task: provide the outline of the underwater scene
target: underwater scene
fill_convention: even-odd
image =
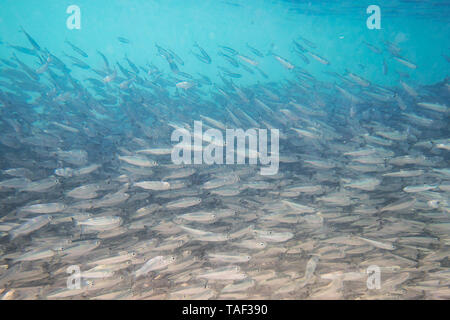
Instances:
[[[450,299],[450,0],[337,1],[239,0],[113,0],[107,1],[1,0],[0,5],[0,300],[104,299],[109,300],[299,300]]]

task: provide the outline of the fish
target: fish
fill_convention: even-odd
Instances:
[[[254,286],[255,286],[256,282],[252,279],[244,279],[244,280],[232,283],[227,285],[222,289],[221,293],[231,293],[240,292],[248,290]]]
[[[294,237],[294,234],[290,232],[278,232],[268,231],[270,232],[265,231],[261,231],[255,230],[258,239],[260,239],[265,242],[276,242],[276,243],[288,241]]]
[[[143,156],[120,156],[119,154],[118,159],[120,160],[130,164],[134,165],[138,167],[153,167],[157,166],[157,162],[153,160],[151,160]]]
[[[298,51],[302,53],[304,53],[308,51],[308,50],[301,45],[301,44],[294,40],[292,40],[292,41],[295,46],[295,47],[297,50]]]
[[[316,44],[300,36],[298,36],[298,39],[302,40],[305,44],[312,48],[316,48],[317,47]]]
[[[424,170],[420,169],[416,170],[402,170],[394,172],[384,173],[383,176],[392,177],[399,177],[403,178],[408,177],[421,176],[424,172]]]
[[[24,33],[28,40],[36,51],[41,51],[41,48],[38,44],[25,30],[22,26],[20,27],[22,32]]]
[[[195,86],[195,83],[193,82],[183,81],[176,84],[177,89],[178,88],[186,90],[191,88]]]
[[[37,56],[37,54],[34,48],[32,49],[15,45],[9,44],[7,44],[8,47],[13,49],[21,53],[26,54],[32,56]]]
[[[16,178],[18,177],[14,178],[13,178],[0,181],[0,189],[5,189],[9,188],[16,189],[22,189],[27,187],[32,182],[30,179],[23,177]]]
[[[134,274],[136,278],[147,274],[148,272],[160,270],[165,268],[176,261],[176,258],[173,256],[156,256],[156,257],[149,259],[142,267],[137,270],[136,270]]]
[[[31,213],[36,213],[43,214],[54,213],[62,211],[67,207],[64,203],[60,203],[59,202],[55,203],[51,203],[35,204],[23,207],[21,209],[22,212]]]
[[[26,235],[31,233],[39,229],[40,229],[50,223],[52,219],[52,216],[48,215],[40,215],[35,217],[28,220],[16,228],[12,229],[9,233],[10,239],[13,240],[17,238],[18,237]]]
[[[316,269],[318,263],[320,259],[320,257],[315,255],[316,256],[312,256],[308,261],[306,265],[306,268],[304,276],[302,279],[302,282],[297,286],[301,288],[309,284],[312,279]]]
[[[247,276],[245,273],[241,272],[239,266],[226,266],[228,267],[224,267],[211,270],[197,275],[197,278],[204,279],[221,281],[232,280],[241,280],[247,278]]]
[[[346,183],[343,185],[344,187],[358,189],[368,191],[372,191],[376,189],[376,187],[380,185],[381,181],[381,180],[374,178],[366,178],[368,179],[363,179]]]
[[[82,56],[86,58],[88,58],[88,54],[87,54],[82,50],[70,42],[71,41],[66,40],[65,43],[69,45],[72,49],[73,50]]]
[[[101,57],[102,58],[105,65],[105,69],[109,70],[109,62],[105,55],[101,52],[97,50],[97,52]]]
[[[179,198],[181,199],[174,200],[166,204],[165,207],[169,209],[178,209],[185,208],[197,205],[201,203],[201,198],[195,197],[186,197],[184,198]]]
[[[382,50],[375,46],[365,41],[362,42],[373,52],[377,54],[381,54]]]
[[[417,105],[424,108],[438,112],[447,113],[449,112],[449,108],[447,106],[435,103],[423,102],[418,102]]]
[[[246,263],[251,260],[251,256],[245,254],[227,253],[212,253],[208,255],[208,257],[212,262],[223,263],[229,263],[233,264],[238,263]]]
[[[149,149],[145,149],[137,150],[136,153],[146,154],[153,155],[161,156],[163,155],[167,155],[171,154],[172,149],[170,148],[153,148]]]
[[[243,240],[239,242],[237,242],[233,245],[235,245],[239,247],[248,249],[253,250],[261,250],[265,248],[266,248],[267,244],[266,242],[258,240]]]
[[[225,51],[232,55],[237,55],[238,53],[239,52],[234,49],[230,47],[226,46],[219,45],[220,48]]]
[[[75,57],[65,54],[64,55],[68,58],[70,58],[73,62],[72,66],[76,66],[82,69],[90,69],[90,66],[88,64],[81,60]]]
[[[275,59],[283,65],[286,69],[291,70],[295,68],[295,66],[290,63],[290,62],[283,58],[279,56],[272,53],[269,53],[274,56]]]
[[[198,54],[192,51],[191,51],[194,56],[196,56],[200,61],[205,63],[207,64],[211,64],[212,60],[205,50],[202,48],[196,43],[194,43],[194,47],[195,47],[200,51],[201,55]]]
[[[322,57],[317,54],[313,53],[309,51],[306,53],[308,54],[315,60],[319,62],[324,65],[330,65],[330,62],[326,59]]]
[[[238,54],[237,53],[237,57],[243,61],[253,66],[258,66],[259,63],[245,56]]]
[[[56,252],[54,250],[48,249],[43,249],[41,250],[34,250],[30,252],[25,253],[18,257],[13,260],[16,262],[33,261],[51,258],[55,256]]]
[[[25,192],[44,192],[53,187],[57,186],[60,182],[56,177],[50,176],[51,177],[47,178],[37,181],[34,181],[27,184],[27,185],[20,189],[20,191]]]
[[[218,54],[225,58],[231,65],[235,67],[239,67],[239,65],[238,61],[234,60],[236,59],[228,55],[221,52],[218,53]]]
[[[183,65],[184,65],[184,62],[176,53],[169,49],[167,49],[167,52],[169,52],[173,58],[178,64]]]
[[[415,69],[418,67],[413,63],[405,59],[400,57],[394,56],[393,59],[397,61],[403,65],[409,68],[414,70]]]
[[[178,216],[178,218],[183,220],[195,222],[212,222],[216,220],[217,219],[217,215],[211,212],[203,211],[198,211],[200,212],[196,212],[186,213]]]
[[[392,243],[382,242],[361,237],[359,237],[357,238],[372,245],[378,248],[389,250],[393,250],[396,248]]]
[[[310,62],[308,58],[301,52],[297,50],[294,50],[295,53],[302,59],[304,63],[309,64]]]
[[[116,38],[118,39],[117,40],[122,43],[125,44],[130,44],[130,40],[124,37],[120,36]]]
[[[411,207],[416,203],[416,199],[414,198],[405,198],[394,202],[385,206],[380,209],[380,212],[389,211],[395,211],[404,210]]]
[[[138,182],[134,183],[134,186],[145,189],[146,190],[169,190],[171,187],[170,183],[166,181],[140,181],[142,182]]]
[[[100,246],[101,242],[100,240],[84,240],[80,241],[74,242],[73,243],[65,248],[64,249],[64,254],[63,259],[68,259],[75,258],[80,256],[84,256],[89,252],[94,250]]]
[[[78,226],[95,226],[114,225],[121,224],[122,220],[120,217],[114,216],[106,216],[104,217],[99,217],[89,218],[85,220],[81,220],[76,222]]]
[[[370,86],[370,82],[357,75],[347,71],[347,74],[350,78],[361,86],[363,87],[367,87]]]
[[[138,67],[126,56],[128,55],[125,55],[125,59],[130,67],[133,71],[135,74],[139,74],[139,72],[140,72]]]
[[[386,75],[388,74],[388,69],[389,71],[388,65],[385,59],[383,59],[383,66],[382,71],[383,69],[383,74]]]
[[[250,44],[246,43],[247,48],[254,54],[259,57],[263,58],[264,56],[264,54],[260,51],[254,47],[249,45]]]
[[[223,67],[219,66],[218,68],[223,71],[225,75],[233,78],[241,78],[242,76],[242,74],[238,73],[232,72],[229,70]]]
[[[300,204],[290,201],[286,200],[282,200],[282,203],[286,205],[290,208],[296,213],[302,214],[303,213],[314,213],[315,211],[315,209],[309,206],[304,205]]]

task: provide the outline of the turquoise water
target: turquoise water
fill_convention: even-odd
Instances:
[[[108,3],[100,1],[79,1],[75,4],[81,8],[81,30],[70,30],[66,28],[66,8],[73,3],[66,1],[40,1],[38,5],[23,1],[6,0],[1,2],[1,38],[12,43],[26,45],[26,39],[18,32],[20,24],[51,51],[57,53],[71,51],[63,44],[66,38],[91,54],[88,63],[101,63],[94,50],[100,49],[112,59],[121,60],[126,53],[136,62],[143,64],[150,61],[163,68],[169,69],[164,60],[157,56],[154,43],[170,48],[185,60],[184,72],[193,73],[200,69],[211,78],[216,76],[216,66],[225,62],[217,57],[207,69],[189,52],[195,40],[214,56],[218,52],[217,44],[228,45],[239,51],[250,54],[245,46],[247,42],[264,53],[268,51],[273,43],[275,52],[292,62],[304,66],[301,59],[291,52],[292,40],[301,36],[317,44],[317,51],[332,64],[328,67],[312,61],[307,70],[320,78],[324,70],[332,70],[341,73],[349,69],[380,85],[395,85],[399,78],[395,71],[410,72],[408,68],[391,61],[389,53],[377,55],[361,44],[364,40],[376,46],[382,46],[383,41],[395,42],[402,50],[402,55],[417,65],[418,69],[410,73],[413,80],[423,84],[438,82],[447,76],[447,63],[442,55],[448,55],[450,30],[448,20],[448,1],[415,2],[389,1],[377,3],[381,9],[381,30],[369,30],[366,25],[367,17],[366,9],[372,2],[360,0],[355,8],[353,1],[324,2],[324,4],[292,1],[176,1],[113,1]],[[274,82],[290,76],[272,59],[262,59],[261,66]],[[243,84],[250,84],[265,80],[247,75],[238,81]],[[116,40],[117,36],[124,36],[132,41],[132,45],[122,45]],[[382,71],[383,58],[387,59],[390,72],[385,76]],[[3,46],[2,55],[9,55]]]
[[[293,1],[185,0],[36,1],[0,0],[0,299],[450,299],[450,88],[449,77],[450,1]],[[223,163],[221,157],[235,141],[221,141],[229,129],[242,129],[244,149],[231,150],[232,159],[242,157],[244,163]],[[175,162],[174,144],[200,155],[200,163]],[[380,29],[369,29],[367,8],[375,3],[380,8]],[[80,29],[69,29],[67,7],[75,5],[80,9]],[[275,173],[262,174],[264,153],[269,150]],[[195,121],[201,121],[205,132],[195,133]],[[270,138],[265,145],[261,137],[270,130]]]

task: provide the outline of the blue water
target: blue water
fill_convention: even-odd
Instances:
[[[200,71],[214,79],[217,75],[216,65],[226,65],[224,60],[217,56],[218,44],[232,46],[235,50],[251,56],[245,44],[248,43],[265,54],[274,44],[273,51],[300,66],[305,67],[301,59],[291,52],[292,40],[301,36],[315,43],[319,54],[330,61],[330,66],[324,66],[314,61],[307,65],[307,70],[320,79],[324,77],[322,71],[334,71],[340,73],[350,70],[380,85],[396,85],[400,76],[394,71],[407,72],[413,81],[423,84],[435,83],[448,76],[448,63],[441,55],[449,55],[448,40],[450,36],[448,1],[386,1],[377,3],[381,10],[381,30],[369,30],[365,24],[369,15],[365,11],[371,1],[359,1],[355,7],[354,1],[317,2],[295,1],[120,1],[76,1],[81,10],[81,30],[70,30],[66,28],[66,9],[73,2],[44,0],[35,5],[25,1],[6,0],[1,2],[0,39],[15,44],[27,45],[27,40],[18,32],[20,24],[45,47],[57,54],[70,52],[70,48],[64,45],[64,40],[69,40],[87,52],[90,56],[87,62],[94,65],[102,62],[95,52],[98,48],[112,60],[121,60],[126,53],[136,64],[150,62],[168,72],[168,65],[156,52],[155,43],[173,50],[185,61],[184,72],[193,73]],[[362,40],[382,48],[384,40],[395,43],[401,48],[403,57],[415,63],[418,67],[414,72],[392,60],[389,53],[375,54],[363,45]],[[290,74],[275,61],[266,57],[260,61],[260,66],[273,82],[289,78]],[[212,65],[206,66],[189,53],[195,41],[209,52],[213,59]],[[237,81],[241,84],[250,84],[266,81],[263,77],[248,75]],[[116,40],[119,35],[131,40],[131,45],[123,45]],[[389,72],[387,76],[382,73],[383,58],[387,60]],[[2,56],[9,56],[9,50],[3,46],[0,50]]]

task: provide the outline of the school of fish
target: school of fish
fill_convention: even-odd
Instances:
[[[276,52],[276,48],[255,48],[250,41],[239,51],[228,44],[218,42],[214,53],[193,42],[191,54],[208,68],[216,68],[220,81],[212,80],[200,72],[194,75],[183,72],[183,56],[156,42],[149,50],[155,58],[148,64],[132,61],[132,51],[114,64],[103,52],[83,50],[67,39],[64,54],[51,52],[21,28],[26,46],[12,45],[3,38],[0,77],[0,299],[450,299],[450,83],[448,78],[427,87],[410,82],[405,72],[396,87],[383,87],[369,81],[356,71],[334,72],[332,59],[320,55],[320,45],[297,35],[289,48],[298,58],[291,61]],[[194,120],[202,121],[205,127],[223,131],[227,128],[280,129],[279,172],[274,175],[259,175],[259,165],[176,165],[171,162],[171,132],[177,128],[192,129]],[[405,57],[398,44],[387,42],[380,44],[361,43],[372,54],[388,53],[384,68],[417,71],[421,68]],[[292,74],[294,78],[272,83],[259,62],[271,59]],[[307,70],[314,62],[326,66],[333,81],[322,81]],[[380,289],[368,288],[369,267],[378,266],[381,276]],[[256,78],[255,85],[238,85],[238,78]],[[132,48],[133,42],[119,35],[120,45]],[[91,65],[83,60],[95,54],[99,64]],[[77,288],[69,286],[69,279],[79,280]],[[205,146],[211,142],[206,135],[203,140]]]

